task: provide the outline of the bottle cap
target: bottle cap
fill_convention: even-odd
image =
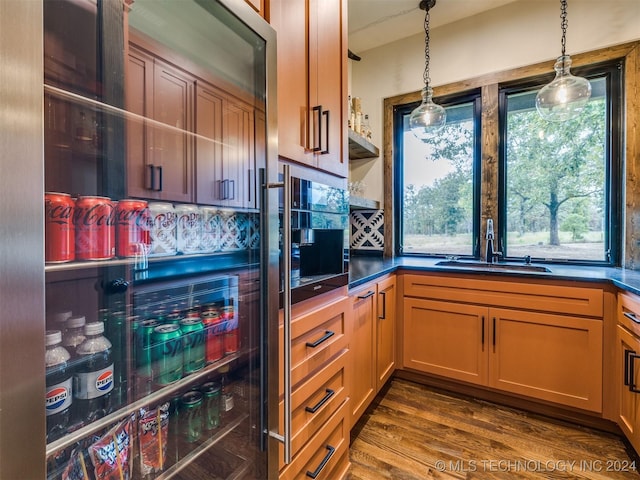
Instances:
[[[84,326],[86,322],[85,316],[73,316],[67,320],[66,325],[67,328],[76,328]]]
[[[104,332],[104,323],[102,322],[92,322],[85,325],[84,330],[85,335],[89,336],[90,335],[95,335],[100,334]]]
[[[48,346],[54,346],[52,345],[60,344],[62,340],[62,332],[59,330],[49,330],[47,331],[46,332],[45,341],[45,345]]]

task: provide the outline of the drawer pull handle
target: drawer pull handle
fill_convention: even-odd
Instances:
[[[386,319],[386,292],[382,291],[384,292],[379,292],[379,295],[381,295],[383,300],[382,313],[383,314],[378,317],[381,321],[382,320]]]
[[[640,358],[640,356],[633,351],[625,350],[625,369],[628,373],[625,384],[628,384],[629,391],[635,393],[640,393],[640,389],[637,388],[634,382],[635,378],[635,359]]]
[[[640,320],[638,319],[634,313],[627,312],[623,312],[624,316],[628,318],[632,321],[637,324],[640,324]]]
[[[373,291],[368,291],[366,294],[358,296],[357,298],[360,300],[368,298],[374,295],[375,292]]]
[[[308,347],[315,348],[335,334],[335,332],[327,330],[323,336],[319,339],[314,342],[306,342],[306,346]]]
[[[335,393],[335,391],[330,389],[326,389],[326,393],[324,397],[314,406],[312,407],[305,407],[305,411],[306,411],[313,414],[327,402]]]
[[[331,458],[335,452],[335,448],[329,445],[326,445],[326,449],[329,450],[319,465],[313,472],[309,471],[306,472],[306,475],[314,480],[320,474],[322,470]]]

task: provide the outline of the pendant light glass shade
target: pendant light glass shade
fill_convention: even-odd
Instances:
[[[416,137],[423,141],[433,134],[440,130],[446,124],[446,112],[443,107],[434,103],[432,99],[433,91],[432,87],[426,87],[422,89],[422,102],[417,108],[412,111],[409,121],[411,130]]]
[[[589,100],[591,95],[591,84],[587,79],[580,77],[573,76],[570,72],[571,61],[570,56],[566,55],[558,58],[554,66],[556,73],[554,80],[539,91],[536,98],[536,107],[541,117],[548,121],[557,122],[567,121],[580,115],[584,107]]]
[[[539,91],[536,97],[536,108],[543,119],[554,122],[562,122],[578,117],[591,96],[591,85],[587,79],[573,76],[570,72],[571,62],[570,56],[566,54],[566,33],[568,25],[567,14],[567,0],[560,0],[561,12],[561,56],[557,58],[554,68],[556,72],[554,80]]]
[[[422,90],[422,101],[420,105],[412,111],[409,122],[412,133],[423,142],[431,135],[441,129],[446,124],[446,112],[444,108],[438,105],[433,102],[433,90],[430,85],[429,67],[430,61],[430,46],[429,15],[430,9],[435,6],[436,0],[421,0],[419,4],[419,8],[425,11],[424,27],[425,33],[425,66],[423,76],[425,86]]]

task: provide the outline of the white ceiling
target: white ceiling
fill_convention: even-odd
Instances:
[[[419,0],[348,0],[348,19],[349,49],[358,55],[362,52],[424,31],[424,23],[425,11],[419,9]],[[430,29],[449,23],[513,2],[518,0],[437,0],[436,4],[430,12]]]

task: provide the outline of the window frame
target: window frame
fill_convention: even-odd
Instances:
[[[393,216],[394,256],[411,256],[437,258],[445,258],[455,254],[438,253],[404,252],[402,246],[404,197],[404,150],[403,146],[404,122],[404,116],[410,114],[422,101],[396,105],[393,109],[393,184]],[[435,98],[434,101],[445,108],[467,103],[473,103],[474,140],[473,138],[474,153],[472,163],[472,180],[473,184],[472,203],[473,212],[472,219],[472,255],[454,255],[460,258],[476,259],[480,258],[480,224],[481,192],[482,132],[482,96],[480,88],[473,90]]]
[[[607,206],[604,217],[605,223],[604,234],[605,252],[608,252],[608,259],[602,260],[576,259],[550,259],[531,257],[537,263],[606,266],[612,267],[621,265],[623,204],[622,199],[622,174],[624,163],[622,159],[624,98],[624,59],[617,59],[609,61],[591,64],[572,69],[574,75],[589,78],[606,78],[606,93],[605,196]],[[521,260],[521,256],[510,256],[507,241],[507,174],[506,170],[507,130],[507,95],[534,90],[552,81],[555,76],[551,74],[526,78],[511,82],[499,84],[498,117],[499,140],[498,177],[498,233],[506,248],[505,261]]]

